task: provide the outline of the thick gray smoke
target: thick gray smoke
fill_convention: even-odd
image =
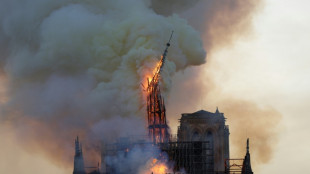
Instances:
[[[168,16],[159,15],[150,7],[151,2],[144,0],[110,0],[106,1],[98,0],[93,1],[77,0],[73,1],[69,0],[60,1],[50,0],[3,0],[0,4],[1,71],[4,77],[2,82],[6,89],[1,98],[1,123],[11,124],[19,138],[26,148],[42,152],[61,164],[65,162],[72,163],[73,147],[73,138],[78,134],[85,140],[84,144],[88,147],[84,152],[94,154],[90,149],[95,149],[95,143],[103,140],[128,134],[144,134],[145,114],[143,89],[140,84],[145,82],[147,76],[151,75],[164,49],[172,30],[175,30],[162,79],[164,91],[168,92],[171,84],[170,77],[177,71],[192,65],[199,65],[205,62],[205,53],[199,33],[187,24],[186,20],[182,19],[176,15]],[[91,155],[98,160],[98,152],[97,156]],[[134,131],[138,127],[143,128]]]
[[[144,134],[145,114],[143,89],[140,84],[146,82],[146,77],[151,75],[170,35],[171,31],[175,30],[162,78],[162,90],[167,96],[171,88],[171,78],[175,72],[178,72],[174,82],[174,90],[168,104],[168,117],[178,120],[180,112],[190,112],[200,106],[202,100],[207,100],[210,105],[223,105],[225,114],[232,115],[228,120],[238,117],[245,118],[245,122],[232,122],[232,127],[239,127],[243,124],[255,123],[255,119],[242,112],[242,106],[236,105],[233,110],[228,107],[231,102],[239,103],[221,94],[221,89],[214,85],[212,75],[201,75],[202,69],[185,70],[188,66],[204,64],[205,60],[205,47],[211,55],[215,49],[232,42],[234,38],[250,31],[252,16],[260,8],[263,1],[237,0],[113,0],[1,0],[0,5],[0,94],[1,124],[7,124],[15,134],[24,147],[32,152],[44,153],[47,157],[61,165],[72,168],[73,138],[78,134],[84,142],[84,152],[95,161],[100,153],[89,149],[100,150],[99,140],[108,141],[113,138],[130,134]],[[251,127],[250,132],[264,131],[255,137],[272,154],[272,148],[269,137],[275,137],[279,134],[273,129],[260,129],[260,127]],[[200,31],[203,37],[204,47],[200,38],[200,34],[187,24],[186,20],[180,17],[186,18],[190,24]],[[252,113],[266,113],[261,108],[252,107]],[[265,163],[272,157],[256,154]],[[233,139],[243,141],[238,132],[231,135]],[[177,125],[177,120],[171,124]],[[236,145],[241,142],[232,142]],[[184,69],[186,74],[181,74]],[[206,99],[200,98],[207,95]],[[275,119],[275,125],[279,119]]]
[[[161,153],[160,150],[152,145],[146,145],[148,146],[140,147],[138,146],[131,149],[127,152],[118,152],[118,154],[114,156],[106,156],[105,160],[109,166],[114,166],[115,170],[114,172],[117,173],[124,173],[143,174],[147,174],[151,173],[156,174],[160,174],[173,172],[172,169],[173,163],[169,164],[167,155],[165,153]]]

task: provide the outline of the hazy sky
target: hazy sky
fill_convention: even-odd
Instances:
[[[267,164],[262,165],[258,170],[254,168],[254,172],[258,174],[279,173],[283,174],[300,173],[310,173],[308,165],[310,157],[310,142],[309,138],[310,128],[309,124],[310,120],[309,116],[310,100],[310,50],[309,46],[310,36],[310,15],[309,11],[310,2],[306,0],[300,0],[296,1],[288,0],[266,0],[265,4],[265,8],[256,15],[253,22],[254,29],[250,36],[241,38],[235,41],[233,45],[222,48],[208,55],[211,58],[207,65],[203,65],[206,69],[206,74],[211,72],[215,80],[215,85],[222,89],[223,95],[231,95],[235,97],[253,101],[261,105],[270,106],[278,110],[283,116],[280,126],[281,131],[275,154],[271,161]],[[12,133],[4,132],[4,128],[0,128],[0,137],[6,137],[5,141],[0,140],[0,173],[4,173],[8,171],[13,174],[18,173],[31,174],[36,173],[53,174],[58,173],[60,174],[71,173],[72,169],[63,169],[47,160],[43,155],[25,151],[16,142]],[[251,157],[255,160],[255,155]]]
[[[310,169],[306,166],[309,162],[310,150],[310,142],[309,138],[310,128],[309,124],[310,94],[310,33],[310,14],[308,10],[310,2],[305,0],[294,1],[286,0],[267,0],[264,9],[254,18],[254,34],[249,37],[238,40],[231,46],[222,49],[212,55],[208,55],[213,57],[211,64],[217,66],[208,66],[217,80],[216,85],[224,89],[223,93],[250,100],[263,105],[268,105],[273,107],[282,113],[281,130],[279,140],[274,157],[268,164],[262,165],[258,171],[254,169],[254,172],[263,174],[270,173],[279,173],[283,174],[296,173],[310,173]],[[255,160],[255,156],[251,157]]]

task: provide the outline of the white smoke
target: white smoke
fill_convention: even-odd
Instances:
[[[25,144],[31,145],[36,144],[37,150],[42,151],[50,156],[53,156],[62,163],[67,159],[70,163],[72,159],[72,139],[77,134],[82,136],[93,135],[99,138],[97,131],[109,132],[108,126],[102,129],[98,128],[108,124],[110,118],[118,119],[110,124],[116,124],[129,121],[123,118],[144,118],[146,113],[144,106],[141,83],[145,82],[145,74],[152,72],[163,51],[172,30],[175,31],[163,73],[162,85],[165,92],[169,91],[171,83],[170,77],[177,71],[182,70],[189,66],[205,63],[205,52],[198,32],[188,25],[186,21],[175,15],[166,17],[155,13],[151,7],[151,2],[146,0],[108,0],[104,1],[66,0],[62,1],[48,0],[2,0],[0,4],[0,22],[1,68],[5,77],[7,92],[2,98],[6,98],[1,107],[1,120],[8,120],[16,129],[17,135],[23,138]],[[112,130],[121,136],[123,132],[131,132],[130,127],[115,125]],[[132,129],[145,126],[143,120],[130,124]],[[57,153],[66,155],[67,157],[59,159]]]
[[[123,173],[142,174],[146,174],[150,173],[159,174],[152,170],[153,164],[154,166],[153,160],[162,159],[162,161],[166,161],[163,159],[167,159],[166,154],[162,153],[161,153],[159,149],[151,145],[146,145],[142,147],[135,147],[131,149],[127,152],[118,152],[118,154],[114,156],[109,156],[105,158],[107,165],[114,166],[115,171],[113,172],[118,173]],[[158,154],[160,154],[166,157],[162,157]],[[168,171],[168,167],[167,165],[167,169]]]

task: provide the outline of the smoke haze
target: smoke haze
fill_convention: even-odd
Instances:
[[[221,105],[229,120],[235,119],[230,125],[236,129],[245,123],[248,125],[254,122],[254,117],[248,117],[248,112],[244,111],[241,103],[250,107],[249,112],[258,113],[254,115],[278,115],[273,109],[266,111],[249,102],[228,99],[213,91],[221,91],[214,86],[212,77],[203,75],[202,69],[187,68],[206,63],[206,49],[210,53],[218,47],[231,43],[234,38],[250,30],[251,17],[261,5],[261,1],[231,1],[223,0],[177,1],[120,0],[98,1],[77,1],[31,0],[27,1],[3,0],[0,5],[1,87],[1,115],[0,119],[3,124],[9,124],[27,151],[42,153],[59,166],[71,167],[73,156],[73,138],[78,135],[84,139],[85,151],[92,162],[98,160],[99,141],[130,134],[145,134],[145,111],[141,83],[145,83],[146,74],[151,74],[173,29],[175,34],[172,40],[162,77],[162,86],[165,97],[169,96],[168,117],[172,126],[176,125],[176,119],[180,113],[193,111],[203,102],[210,106]],[[258,153],[264,149],[272,151],[268,137],[277,135],[276,130],[262,131],[260,140],[261,146],[256,153],[261,162],[267,162],[271,157]],[[243,129],[231,133],[233,145],[239,145],[242,150],[245,139],[241,136]],[[259,126],[251,127],[246,131],[255,133],[261,130]],[[187,99],[185,104],[178,99]],[[230,102],[236,103],[231,108]],[[276,124],[278,119],[271,121]],[[201,96],[207,96],[203,100]]]
[[[34,0],[30,1],[3,1],[1,7],[1,31],[0,36],[5,39],[0,43],[6,45],[5,54],[1,56],[7,89],[4,96],[8,99],[1,106],[1,119],[13,125],[19,138],[26,148],[42,152],[61,164],[72,162],[72,139],[78,134],[86,141],[85,152],[89,154],[94,154],[91,150],[98,142],[126,134],[144,134],[145,121],[141,121],[145,114],[144,101],[140,84],[146,82],[146,75],[152,73],[169,37],[172,30],[176,31],[169,52],[169,59],[165,65],[163,84],[165,91],[169,91],[171,82],[170,77],[177,71],[192,65],[199,65],[205,62],[205,52],[198,32],[188,25],[186,21],[175,15],[166,17],[156,14],[149,6],[149,2],[140,0],[120,1],[54,1],[50,0],[40,1]],[[91,155],[98,161],[98,152],[97,156]],[[134,131],[131,128],[141,128]]]
[[[280,122],[282,115],[276,110],[269,106],[260,105],[251,100],[241,99],[244,97],[225,93],[226,87],[221,85],[221,81],[219,81],[217,73],[226,67],[214,60],[214,53],[219,50],[231,46],[235,40],[241,37],[252,37],[252,22],[253,16],[263,8],[264,1],[246,1],[238,0],[234,1],[220,0],[202,0],[194,4],[190,4],[182,3],[182,7],[189,9],[180,13],[180,15],[188,20],[193,27],[200,31],[203,39],[204,46],[208,53],[207,63],[198,67],[189,68],[184,71],[178,73],[172,78],[173,84],[172,89],[168,103],[168,118],[175,133],[181,113],[188,113],[203,109],[215,112],[217,105],[224,114],[230,127],[231,158],[243,157],[245,154],[246,138],[250,136],[251,152],[254,159],[252,161],[254,168],[260,164],[267,163],[271,160],[277,143],[281,127]],[[234,63],[233,57],[221,58],[232,66],[238,68]],[[164,8],[160,12],[167,15],[176,5]]]

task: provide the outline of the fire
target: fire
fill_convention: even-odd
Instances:
[[[147,88],[148,88],[149,84],[153,81],[153,83],[157,83],[158,81],[158,79],[160,68],[162,65],[162,57],[161,55],[161,60],[158,62],[156,64],[152,70],[144,72],[143,79],[147,79],[145,80],[143,80],[142,85],[143,88],[142,88],[145,92],[149,92]],[[144,93],[144,98],[146,97],[146,93]]]
[[[165,164],[154,158],[151,163],[151,165],[149,171],[144,174],[164,174],[168,173],[168,168]]]

